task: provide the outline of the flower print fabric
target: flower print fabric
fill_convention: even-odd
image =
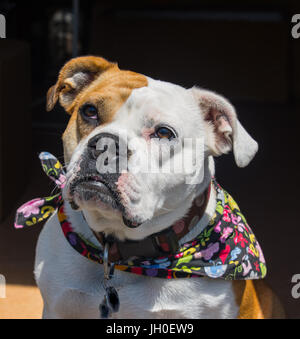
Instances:
[[[14,224],[15,228],[22,228],[25,226],[31,226],[37,223],[47,219],[55,212],[62,202],[61,191],[59,193],[53,196],[42,198],[37,198],[30,201],[24,204],[17,210]],[[51,154],[47,152],[42,152],[39,156],[44,172],[55,182],[59,189],[63,189],[66,178],[64,171],[62,166],[60,162]]]
[[[252,279],[260,279],[266,276],[266,264],[261,247],[234,199],[213,179],[211,185],[215,188],[217,199],[215,212],[209,223],[195,239],[185,244],[174,253],[163,257],[153,258],[140,257],[129,261],[119,261],[115,263],[115,268],[126,272],[160,278],[189,278],[200,277],[219,278],[229,280]],[[58,209],[57,215],[65,237],[70,245],[82,255],[95,262],[102,264],[103,251],[74,231],[64,211],[64,206],[61,193],[47,198],[35,199],[21,206],[17,211],[15,222],[15,227],[20,228],[33,225],[46,219]],[[65,174],[61,165],[55,157],[49,153],[43,152],[40,157],[44,171],[62,189],[65,181]],[[172,226],[179,230],[182,228],[182,221],[178,221]]]
[[[49,177],[54,181],[59,188],[63,189],[65,184],[66,178],[65,173],[61,164],[57,159],[57,158],[50,153],[48,152],[41,152],[39,156],[44,171],[47,175]]]
[[[261,248],[234,199],[213,179],[212,184],[216,190],[217,194],[216,212],[205,229],[193,240],[185,244],[174,254],[161,258],[147,258],[147,260],[136,259],[115,267],[128,272],[133,272],[133,269],[139,267],[138,274],[148,275],[165,278],[203,277],[218,278],[229,280],[258,279],[266,277],[266,263]]]

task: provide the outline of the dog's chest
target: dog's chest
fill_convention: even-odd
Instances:
[[[114,276],[111,282],[118,292],[120,301],[120,312],[112,314],[114,318],[226,318],[236,317],[238,313],[238,308],[236,304],[231,282],[219,279],[197,278],[167,279],[153,278],[115,270]],[[104,296],[104,290],[101,284],[103,277],[103,271],[102,266],[91,261],[76,252],[70,245],[63,236],[61,228],[56,216],[52,217],[44,227],[40,235],[38,243],[35,267],[35,274],[38,285],[42,293],[45,303],[44,317],[67,318],[99,318],[99,306]]]
[[[155,278],[141,277],[129,277],[125,284],[118,287],[121,305],[120,312],[114,316],[118,318],[126,317],[145,318],[232,318],[236,317],[238,313],[238,308],[236,304],[231,282],[204,278],[182,279],[171,279],[171,280]]]

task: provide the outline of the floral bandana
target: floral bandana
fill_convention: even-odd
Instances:
[[[197,237],[181,246],[176,252],[162,257],[150,258],[141,257],[130,260],[114,262],[116,269],[136,274],[169,279],[174,278],[202,277],[219,278],[229,280],[252,279],[260,279],[266,276],[266,265],[261,248],[246,220],[233,198],[213,179],[211,184],[215,188],[217,201],[215,212],[209,223]],[[71,246],[82,255],[95,262],[103,264],[103,249],[96,246],[74,231],[70,222],[65,214],[62,193],[56,195],[44,198],[34,199],[21,206],[16,212],[15,228],[21,228],[32,225],[45,220],[57,210],[57,214],[64,235]],[[45,173],[62,189],[65,181],[65,174],[62,166],[54,156],[44,151],[39,155]]]

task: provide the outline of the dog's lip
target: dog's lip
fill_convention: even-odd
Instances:
[[[89,179],[90,180],[83,181],[79,183],[78,184],[88,189],[90,189],[88,188],[94,189],[98,192],[104,194],[110,195],[111,197],[111,192],[107,185],[100,181]]]
[[[123,222],[127,227],[132,228],[136,228],[140,226],[141,224],[126,218],[123,214]]]
[[[102,191],[105,187],[105,189],[107,192],[111,192],[111,190],[108,185],[108,184],[103,181],[99,176],[93,175],[88,175],[84,176],[81,176],[73,180],[70,186],[70,194],[73,195],[75,188],[79,185],[85,185],[97,187],[101,189]]]
[[[109,185],[109,184],[102,180],[100,176],[94,175],[85,175],[87,176],[82,176],[74,180],[73,181],[70,186],[70,195],[71,199],[73,199],[75,191],[76,191],[76,187],[80,186],[84,188],[89,189],[95,190],[95,193],[99,195],[100,201],[101,199],[101,195],[104,196],[108,196],[112,199],[113,199],[116,205],[117,206],[111,206],[114,208],[121,211],[122,213],[124,212],[124,208],[122,204],[120,203],[120,199],[118,195]]]
[[[121,204],[120,199],[116,192],[110,188],[108,184],[102,180],[100,176],[95,175],[89,176],[84,176],[79,178],[72,183],[70,191],[73,197],[76,186],[80,185],[81,186],[86,186],[87,189],[91,188],[96,190],[97,193],[101,193],[99,197],[101,201],[101,195],[106,195],[113,199],[116,204],[116,209],[120,211],[123,215],[123,221],[124,225],[130,228],[136,228],[142,224],[129,219],[124,215],[126,215],[124,206]]]

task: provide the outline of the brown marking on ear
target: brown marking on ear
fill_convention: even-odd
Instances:
[[[232,147],[232,131],[230,119],[228,115],[214,107],[210,107],[207,111],[203,119],[213,127],[215,139],[215,145],[213,155],[219,155],[228,152]]]
[[[248,165],[258,150],[258,144],[247,132],[243,127],[237,118],[235,110],[228,100],[221,96],[213,92],[193,87],[191,90],[200,108],[205,124],[206,138],[206,142],[212,156],[219,156],[233,150],[234,156],[236,163],[239,167],[244,167]]]
[[[47,95],[47,102],[46,107],[47,111],[52,109],[59,98],[61,104],[70,115],[72,113],[69,108],[73,101],[80,92],[91,84],[101,73],[106,71],[111,68],[118,68],[117,64],[108,61],[101,57],[87,56],[85,57],[80,57],[72,59],[64,65],[59,74],[56,84],[49,89]]]
[[[241,280],[239,281],[233,281],[233,288],[235,295],[237,304],[239,307],[239,312],[238,319],[259,319],[284,318],[285,316],[284,311],[277,297],[267,285],[264,281],[260,280]]]
[[[221,96],[209,91],[203,90],[195,90],[196,96],[197,94],[198,103],[201,108],[208,130],[212,130],[214,134],[210,133],[211,139],[209,144],[211,151],[214,156],[218,156],[225,153],[229,152],[232,148],[232,138],[233,130],[235,126],[236,114],[234,108],[226,99]]]
[[[50,87],[47,93],[46,105],[46,109],[47,111],[51,111],[55,105],[58,99],[58,93],[56,89],[56,85],[54,85]]]

